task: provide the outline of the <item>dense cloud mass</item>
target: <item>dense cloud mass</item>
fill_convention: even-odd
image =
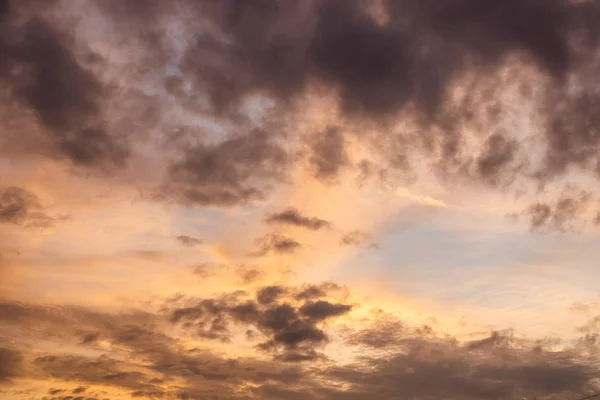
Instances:
[[[596,174],[598,159],[595,90],[584,83],[594,78],[597,68],[593,56],[599,35],[594,20],[600,9],[595,1],[533,0],[494,1],[483,4],[475,0],[455,0],[443,3],[414,1],[289,1],[265,0],[247,4],[243,1],[199,2],[180,0],[168,5],[158,2],[88,2],[84,10],[114,27],[114,40],[132,36],[137,44],[137,62],[115,64],[76,39],[51,9],[64,10],[63,1],[49,3],[4,1],[2,48],[5,54],[0,70],[8,108],[3,138],[10,148],[23,146],[86,168],[124,167],[142,138],[155,127],[145,125],[144,118],[170,133],[162,145],[179,144],[169,152],[165,181],[156,188],[155,197],[195,205],[231,206],[265,199],[273,183],[283,182],[296,157],[278,140],[293,133],[301,98],[317,88],[334,93],[339,107],[337,122],[308,136],[307,166],[318,180],[333,184],[341,170],[354,164],[345,147],[354,139],[377,152],[373,155],[383,168],[407,169],[407,154],[414,149],[430,159],[435,174],[468,176],[486,184],[505,186],[516,177],[547,181],[566,175],[572,166]],[[504,122],[512,111],[498,72],[510,67],[512,86],[521,86],[518,96],[531,106],[543,158],[533,166],[524,148],[528,132],[511,131]],[[156,86],[171,100],[158,99],[108,77],[116,74]],[[209,123],[197,126],[185,120],[178,127],[166,118],[176,112],[223,124],[216,143]],[[480,153],[468,158],[467,131],[474,132],[481,144]],[[172,19],[181,19],[182,37],[174,41],[167,32]],[[397,129],[389,124],[401,118],[415,122],[418,131]],[[347,128],[359,120],[376,129],[376,136]],[[515,72],[515,68],[533,71],[538,87],[532,90],[532,77]],[[178,72],[163,75],[175,56]],[[185,15],[196,15],[197,23],[190,22]],[[130,121],[132,115],[143,116],[141,121]]]
[[[29,305],[24,303],[4,302],[0,308],[0,319],[7,330],[37,327],[26,336],[34,338],[41,334],[64,343],[76,344],[85,332],[95,332],[96,340],[81,343],[89,352],[85,355],[26,350],[30,363],[25,364],[18,350],[4,349],[0,351],[2,380],[39,370],[64,383],[48,391],[50,398],[109,398],[95,389],[95,385],[123,390],[133,397],[202,398],[208,395],[218,398],[228,398],[247,383],[252,383],[249,394],[269,399],[302,397],[309,399],[331,398],[356,399],[369,395],[384,399],[396,397],[399,392],[412,397],[450,395],[454,398],[475,399],[485,397],[502,399],[526,396],[573,396],[593,389],[593,382],[598,373],[596,365],[573,350],[551,350],[552,343],[519,338],[509,331],[492,333],[486,338],[463,343],[429,328],[412,327],[378,312],[366,326],[349,328],[344,336],[356,350],[377,349],[386,351],[361,357],[358,362],[329,364],[315,346],[328,340],[322,324],[332,318],[343,318],[353,307],[326,300],[337,288],[332,283],[318,286],[298,287],[266,287],[259,290],[255,300],[237,291],[218,298],[199,300],[179,298],[169,300],[160,315],[138,312],[126,314],[99,313],[84,308]],[[255,345],[263,351],[274,352],[272,360],[239,357],[231,359],[196,348],[189,348],[182,340],[171,336],[170,324],[177,324],[204,340],[231,336],[235,330],[256,329],[265,339]],[[112,356],[96,352],[108,345],[122,350]],[[589,321],[586,338],[598,331],[596,325]],[[337,382],[337,386],[325,385],[323,379]],[[75,329],[63,329],[76,321]],[[175,307],[180,302],[189,303],[186,307]],[[305,298],[309,292],[311,300],[293,300]]]
[[[454,399],[579,398],[599,390],[600,307],[589,305],[578,310],[588,321],[563,340],[544,330],[577,291],[578,300],[596,302],[595,236],[584,236],[600,226],[600,85],[600,0],[0,0],[0,397],[11,399],[78,400],[121,399],[289,399],[328,400],[449,398]],[[520,334],[511,324],[532,329]],[[530,231],[514,223],[525,219]]]
[[[15,107],[12,101],[19,103],[25,112],[31,112],[37,123],[44,132],[44,136],[35,139],[19,136],[9,128],[4,130],[9,147],[13,140],[23,141],[29,146],[39,147],[38,151],[83,166],[108,165],[122,166],[129,152],[106,131],[101,115],[101,102],[106,95],[103,83],[76,58],[68,37],[55,26],[41,17],[46,5],[40,2],[23,2],[5,1],[0,29],[2,33],[1,47],[3,56],[0,74],[4,89],[8,91],[13,99],[4,99],[9,105],[8,110]],[[36,130],[33,127],[21,129]],[[28,20],[22,21],[23,15]]]

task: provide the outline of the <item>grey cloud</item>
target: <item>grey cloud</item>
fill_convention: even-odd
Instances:
[[[468,67],[471,58],[478,60],[483,68],[500,63],[503,57],[516,52],[527,52],[537,64],[558,78],[563,77],[573,61],[568,42],[569,36],[575,32],[583,6],[568,5],[560,1],[532,1],[528,4],[515,0],[482,4],[472,0],[449,3],[440,6],[432,1],[383,2],[388,23],[379,23],[366,12],[363,2],[355,1],[317,1],[308,3],[263,1],[251,8],[243,2],[228,1],[217,4],[200,3],[200,8],[231,40],[224,42],[215,37],[199,36],[196,47],[189,48],[185,65],[207,89],[217,110],[239,103],[247,93],[260,92],[285,101],[303,90],[313,80],[324,82],[336,88],[346,111],[380,115],[397,110],[411,103],[430,114],[439,108],[450,85]],[[201,57],[201,50],[209,51],[221,61],[211,64]],[[597,11],[591,6],[587,6],[589,12]],[[243,64],[245,73],[239,73]]]
[[[333,292],[340,291],[344,288],[332,282],[326,282],[321,284],[306,284],[302,286],[296,294],[295,298],[299,300],[311,300],[323,298],[327,296]]]
[[[287,293],[287,288],[280,286],[268,286],[260,289],[257,293],[257,301],[261,304],[270,304],[274,302],[281,296]]]
[[[551,203],[539,202],[532,205],[524,212],[530,218],[531,230],[541,232],[547,231],[562,232],[568,231],[572,225],[571,223],[579,218],[586,210],[590,197],[589,193],[584,192],[580,193],[563,193],[558,199]]]
[[[264,220],[270,224],[279,224],[296,226],[306,228],[312,230],[318,230],[331,227],[331,223],[322,219],[314,217],[308,217],[301,214],[300,211],[295,208],[288,208],[278,213],[271,214]]]
[[[101,356],[32,353],[33,365],[44,372],[46,380],[67,381],[84,385],[86,389],[57,389],[52,395],[57,399],[102,398],[94,389],[96,385],[113,387],[137,396],[185,398],[228,398],[240,395],[235,390],[249,385],[253,394],[267,399],[288,398],[354,400],[368,396],[384,399],[396,398],[399,392],[414,398],[441,397],[455,399],[557,397],[578,397],[593,390],[598,371],[594,358],[576,348],[559,351],[544,350],[537,341],[517,338],[509,331],[492,332],[489,337],[469,342],[462,342],[429,329],[411,327],[382,312],[371,313],[372,326],[360,327],[354,325],[348,343],[362,355],[351,363],[337,363],[324,359],[317,347],[328,338],[321,325],[315,324],[322,318],[332,318],[345,312],[348,306],[327,301],[303,301],[298,294],[312,292],[311,297],[338,291],[339,287],[331,285],[282,288],[284,293],[265,306],[239,292],[189,305],[195,312],[178,308],[166,310],[178,323],[191,324],[184,329],[196,329],[202,318],[220,315],[237,324],[254,326],[266,339],[258,345],[266,351],[273,352],[273,360],[220,356],[201,348],[190,348],[166,334],[172,330],[161,324],[159,316],[136,312],[129,314],[107,314],[67,306],[59,307],[6,303],[0,308],[0,317],[5,329],[16,327],[46,338],[50,332],[57,343],[74,345],[71,339],[94,325],[103,339],[120,349]],[[18,363],[1,362],[0,371],[5,379],[22,374]],[[597,345],[597,324],[591,320],[586,329],[587,348]],[[2,349],[0,355],[2,361],[22,359],[19,351]],[[377,349],[375,355],[365,350],[364,346]],[[286,351],[273,351],[276,346],[284,347]],[[29,323],[35,324],[36,330],[27,329]],[[176,301],[192,301],[184,298]]]
[[[346,314],[353,308],[349,305],[332,303],[328,301],[306,302],[298,307],[291,304],[289,298],[294,297],[293,290],[285,287],[271,286],[260,289],[256,294],[257,302],[226,297],[219,299],[206,299],[192,305],[171,311],[171,322],[180,323],[194,330],[199,337],[228,340],[230,336],[229,324],[241,324],[255,327],[267,338],[256,347],[265,351],[274,352],[275,359],[286,361],[308,361],[320,357],[313,347],[327,342],[328,336],[318,325],[323,321]]]
[[[196,206],[236,206],[266,199],[275,184],[284,183],[295,158],[287,145],[296,141],[290,121],[304,117],[297,101],[315,88],[336,93],[341,110],[329,127],[308,137],[308,161],[316,178],[331,184],[351,162],[347,144],[356,139],[373,153],[373,169],[389,176],[410,170],[410,155],[421,157],[441,176],[464,175],[489,185],[505,187],[516,177],[546,182],[564,177],[572,166],[597,176],[598,148],[597,95],[584,87],[598,74],[593,57],[600,35],[596,22],[600,9],[594,1],[532,0],[481,1],[457,0],[441,4],[433,0],[380,1],[382,12],[374,17],[371,4],[360,1],[290,1],[262,0],[252,5],[233,0],[214,2],[204,1],[142,2],[94,1],[80,16],[84,25],[99,11],[111,34],[105,39],[113,46],[125,38],[138,44],[132,62],[113,66],[110,60],[101,60],[102,68],[93,68],[84,58],[100,58],[71,36],[71,27],[41,11],[61,2],[40,6],[40,2],[3,2],[0,48],[6,56],[0,64],[0,81],[10,97],[4,103],[32,114],[43,133],[36,137],[37,128],[1,137],[13,145],[24,138],[33,146],[25,150],[65,160],[79,167],[123,167],[133,155],[133,144],[154,122],[127,123],[136,129],[115,128],[123,116],[106,115],[107,104],[117,103],[118,110],[151,109],[152,122],[173,121],[172,110],[184,110],[196,118],[214,121],[227,131],[216,140],[199,128],[189,135],[191,141],[179,140],[185,124],[178,120],[162,130],[169,147],[164,153],[169,169],[154,198]],[[512,62],[530,68],[543,78],[539,86],[540,96],[532,96],[522,75],[511,74],[511,84],[523,86],[521,101],[534,100],[532,118],[539,131],[543,162],[533,175],[519,169],[532,159],[520,132],[501,132],[498,115],[508,116],[509,105],[498,99],[505,84],[494,74]],[[140,95],[126,105],[127,89],[105,82],[105,66],[125,81],[136,80],[131,86],[152,86],[165,81],[164,96]],[[418,125],[412,134],[387,122],[406,115]],[[482,148],[479,154],[468,154],[466,131],[473,132]],[[183,38],[172,39],[166,21],[179,20]],[[567,82],[580,80],[582,90],[567,90]],[[454,101],[453,89],[466,89],[463,100]],[[268,107],[260,106],[257,118],[254,101],[267,99]],[[177,70],[173,77],[165,73],[168,68]]]
[[[195,237],[190,236],[186,235],[177,235],[176,240],[181,244],[188,247],[193,247],[201,245],[203,242],[202,240]]]
[[[365,233],[361,231],[357,230],[355,231],[349,232],[341,237],[340,242],[342,245],[351,246],[357,246],[364,242],[364,241],[368,239],[369,236]]]
[[[294,239],[280,234],[269,234],[257,239],[256,242],[258,249],[251,255],[258,256],[264,256],[270,254],[291,254],[300,249],[302,245]]]
[[[534,65],[551,78],[543,89],[562,97],[560,102],[553,95],[549,104],[574,103],[560,109],[547,110],[540,106],[538,115],[550,146],[544,169],[538,176],[562,173],[569,164],[588,164],[596,158],[594,114],[578,103],[593,104],[593,99],[566,99],[563,85],[569,73],[576,73],[580,63],[589,63],[598,38],[598,29],[590,22],[600,11],[595,2],[533,1],[516,0],[487,2],[483,5],[475,0],[466,0],[446,3],[407,1],[397,2],[383,1],[384,16],[379,20],[368,13],[365,3],[357,1],[278,2],[265,1],[255,8],[233,1],[198,5],[228,40],[213,34],[199,34],[195,45],[188,50],[184,66],[193,83],[206,90],[216,110],[235,109],[250,94],[259,93],[287,104],[316,81],[337,91],[345,117],[364,116],[381,121],[388,115],[409,109],[415,110],[423,122],[421,140],[428,143],[429,155],[440,153],[439,170],[460,172],[464,161],[459,158],[464,142],[461,129],[492,109],[489,104],[495,93],[494,89],[471,94],[480,101],[449,106],[448,94],[466,74],[474,73],[484,79],[493,79],[489,73],[498,69],[512,56],[519,55],[522,63]],[[492,133],[473,166],[477,177],[490,184],[506,183],[503,175],[515,162],[520,144],[502,134]],[[315,135],[310,161],[317,177],[330,182],[347,161],[344,149],[345,136],[337,128]],[[495,129],[492,119],[482,127],[473,127],[483,135]],[[386,129],[385,135],[375,136],[374,142],[390,142],[386,136],[396,134]],[[207,62],[203,52],[211,53],[219,62]],[[390,159],[398,160],[397,146],[392,146]],[[573,42],[579,40],[578,52],[573,51]],[[406,162],[393,162],[399,166],[406,169]]]
[[[506,345],[510,342],[511,337],[495,331],[487,338],[483,339],[466,343],[467,348],[470,350],[476,350],[478,349],[501,345]]]
[[[278,180],[283,178],[287,159],[285,151],[268,135],[264,131],[256,130],[245,135],[231,138],[217,144],[192,146],[185,150],[182,157],[170,167],[168,178],[161,192],[156,195],[160,198],[171,199],[188,205],[215,206],[233,206],[264,198],[267,187],[257,179]]]
[[[41,140],[26,135],[36,131],[34,127],[29,127],[12,139],[7,132],[4,140],[17,140],[30,145],[26,150],[55,158],[67,160],[76,165],[86,167],[122,167],[129,155],[128,149],[113,136],[108,133],[102,120],[101,101],[107,94],[106,89],[101,81],[76,58],[70,37],[42,16],[41,8],[30,2],[24,6],[21,2],[5,2],[3,19],[0,26],[3,38],[0,45],[4,55],[0,68],[0,84],[11,92],[13,99],[32,112],[39,123],[44,134]],[[25,23],[18,20],[25,18]]]
[[[35,210],[40,208],[40,205],[37,196],[22,188],[16,187],[5,187],[0,189],[0,222],[17,223],[23,222]]]
[[[494,133],[486,141],[484,150],[476,160],[477,172],[480,177],[485,181],[493,185],[501,183],[503,177],[503,173],[515,158],[515,154],[518,150],[518,145],[514,139],[508,139],[500,133]]]
[[[115,386],[122,388],[138,389],[151,388],[154,387],[148,383],[149,378],[144,374],[140,372],[127,372],[122,370],[122,362],[108,357],[101,357],[95,358],[71,355],[45,355],[37,357],[34,361],[35,365],[53,377],[64,380],[76,382],[85,382],[89,384],[97,384]]]
[[[349,312],[353,307],[349,305],[339,304],[333,304],[322,300],[312,303],[307,303],[302,306],[299,310],[300,314],[313,319],[319,320],[323,320],[328,318],[345,314]]]
[[[0,347],[0,384],[8,381],[21,375],[21,367],[23,362],[23,358],[20,352],[14,349],[4,347]]]
[[[318,133],[313,136],[310,144],[311,150],[309,161],[314,171],[315,177],[320,180],[327,182],[333,181],[338,175],[341,169],[349,163],[349,160],[345,150],[345,141],[343,133],[337,128],[331,128],[323,132]]]
[[[593,221],[596,226],[600,225],[600,212],[598,212],[595,217]]]
[[[85,392],[87,389],[87,388],[83,386],[80,386],[72,390],[73,395],[74,394],[77,394]]]
[[[386,354],[368,358],[364,365],[355,367],[335,367],[330,370],[331,376],[348,383],[350,387],[344,394],[325,392],[335,398],[348,399],[357,399],[367,394],[379,398],[391,398],[400,390],[410,397],[447,397],[460,399],[491,398],[509,398],[559,395],[576,397],[580,393],[593,391],[593,378],[597,367],[586,363],[580,363],[574,353],[568,351],[556,352],[543,350],[533,342],[524,343],[502,333],[494,332],[487,338],[476,341],[462,343],[453,338],[444,338],[436,334],[424,336],[415,329],[404,326],[386,318],[376,318],[374,327],[351,334],[353,344],[362,344],[378,349],[388,348]],[[430,387],[430,382],[435,382],[435,387]]]
[[[68,215],[53,215],[47,211],[47,208],[42,205],[37,195],[22,187],[10,186],[6,187],[0,187],[0,226],[3,224],[9,224],[18,225],[19,227],[43,230],[53,227],[59,223],[70,218]],[[21,253],[16,249],[12,249],[11,252],[18,254]]]

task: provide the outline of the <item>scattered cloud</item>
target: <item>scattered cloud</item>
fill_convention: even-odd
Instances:
[[[369,238],[369,235],[361,231],[357,230],[355,231],[349,232],[341,237],[340,242],[342,245],[351,246],[357,246],[361,244]]]
[[[296,208],[288,208],[278,213],[269,214],[265,221],[269,224],[275,224],[288,225],[306,228],[307,229],[317,231],[315,230],[326,229],[331,227],[331,223],[320,218],[303,216]]]
[[[300,249],[302,245],[294,239],[280,234],[269,234],[255,240],[258,248],[253,254],[255,256],[264,256],[270,254],[291,254]]]
[[[184,246],[191,247],[195,247],[200,245],[204,242],[202,240],[195,237],[190,236],[186,235],[178,235],[176,238],[177,241]]]

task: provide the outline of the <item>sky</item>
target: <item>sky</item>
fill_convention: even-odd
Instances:
[[[280,400],[577,399],[600,391],[600,269],[600,115],[600,1],[587,0],[0,0],[0,398],[10,400]]]

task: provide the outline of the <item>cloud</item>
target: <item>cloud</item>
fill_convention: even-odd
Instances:
[[[419,341],[412,343],[415,347],[406,354],[396,354],[390,357],[369,360],[363,368],[341,367],[332,368],[330,377],[341,380],[351,386],[344,397],[349,399],[360,398],[368,393],[373,396],[382,397],[400,391],[411,397],[428,396],[451,396],[455,398],[505,398],[526,395],[547,395],[563,393],[571,395],[592,389],[590,385],[593,369],[567,359],[561,360],[562,356],[545,355],[541,360],[527,361],[521,357],[506,363],[496,363],[493,358],[486,361],[473,358],[464,358],[463,353],[446,344],[437,344]],[[433,388],[426,382],[436,382]]]
[[[96,358],[71,355],[47,355],[38,357],[33,361],[36,366],[53,377],[62,380],[74,382],[84,382],[91,384],[114,386],[121,388],[137,390],[154,387],[148,382],[149,378],[144,374],[137,371],[122,371],[124,363],[109,357],[100,357]]]
[[[531,7],[515,0],[481,7],[475,0],[437,6],[431,1],[424,4],[411,1],[398,3],[384,2],[385,24],[374,19],[361,2],[316,2],[304,6],[299,2],[280,3],[267,1],[260,4],[260,12],[241,3],[231,1],[200,7],[231,40],[225,42],[202,36],[186,55],[187,71],[196,73],[200,82],[208,87],[208,92],[216,109],[231,107],[249,93],[260,92],[284,101],[301,91],[314,80],[329,84],[338,90],[345,111],[379,115],[395,111],[412,103],[430,114],[440,107],[448,88],[464,67],[469,68],[469,57],[477,58],[483,67],[499,63],[503,56],[520,51],[531,54],[533,61],[553,75],[560,77],[569,69],[573,55],[569,52],[568,37],[575,31],[578,14],[583,6],[567,5],[561,1],[537,2]],[[209,49],[221,62],[215,66],[200,56],[200,48]],[[507,27],[503,15],[516,16]],[[245,67],[245,74],[237,74],[241,65]],[[526,22],[534,19],[538,22],[533,26]]]
[[[473,169],[473,178],[492,185],[503,185],[510,182],[521,163],[517,158],[521,144],[513,136],[522,136],[520,132],[502,133],[495,121],[514,104],[491,101],[499,97],[503,87],[492,89],[481,81],[499,79],[493,74],[511,62],[532,67],[543,78],[541,90],[548,92],[549,103],[558,106],[536,108],[534,117],[550,147],[536,178],[564,172],[567,164],[591,164],[597,153],[593,146],[595,127],[593,114],[577,104],[593,104],[593,95],[569,97],[563,89],[566,76],[580,73],[577,67],[582,59],[591,64],[593,50],[597,44],[597,29],[588,21],[600,11],[592,2],[536,1],[526,4],[517,0],[481,5],[475,0],[440,5],[431,1],[381,2],[381,14],[377,18],[363,2],[263,2],[259,11],[233,1],[190,7],[189,11],[200,10],[228,40],[222,41],[219,35],[203,34],[187,50],[183,64],[183,75],[193,87],[202,88],[209,98],[212,111],[218,114],[239,109],[250,96],[260,95],[270,99],[284,111],[294,106],[294,101],[314,86],[323,86],[336,92],[341,110],[340,123],[365,118],[377,124],[392,116],[415,114],[421,137],[408,136],[386,129],[379,135],[360,135],[362,143],[401,143],[408,148],[389,147],[379,156],[389,156],[391,168],[399,157],[398,151],[417,150],[434,158],[440,172],[463,174],[465,168]],[[337,126],[313,135],[310,142],[311,153],[309,161],[316,178],[330,182],[335,179],[341,167],[351,163],[345,151],[347,134]],[[481,154],[466,157],[466,128],[476,129],[483,142]],[[452,94],[473,75],[478,78],[461,101],[453,103]],[[513,83],[528,85],[527,77],[513,75]],[[570,109],[577,110],[581,118],[572,118]],[[569,128],[575,124],[586,124],[584,129]],[[574,41],[578,41],[579,52],[572,51]],[[505,15],[515,16],[507,25]],[[577,153],[582,153],[584,162],[579,162]],[[568,146],[559,146],[560,141],[568,141]],[[406,168],[405,162],[396,165]]]
[[[277,202],[299,194],[308,204],[298,177],[315,181],[320,192],[353,195],[345,180],[348,173],[371,177],[357,203],[384,200],[377,186],[405,186],[412,176],[431,175],[452,191],[475,187],[508,192],[542,186],[539,201],[523,212],[534,231],[570,231],[586,213],[588,204],[598,193],[569,191],[554,199],[545,189],[571,182],[598,182],[600,161],[597,75],[600,6],[594,1],[535,0],[415,0],[366,2],[361,0],[259,1],[87,1],[73,10],[65,1],[0,1],[0,151],[10,182],[29,181],[32,186],[0,188],[0,223],[28,226],[55,223],[36,195],[55,183],[51,171],[61,171],[56,186],[65,197],[71,179],[88,180],[91,172],[105,172],[91,183],[103,196],[82,195],[90,209],[109,206],[104,193],[141,191],[145,201],[175,203],[175,214],[207,225],[202,237],[222,234],[221,217],[242,218],[267,208],[249,207],[275,196]],[[48,253],[37,252],[8,274],[11,297],[29,296],[29,302],[0,301],[0,335],[19,339],[0,349],[0,382],[42,388],[57,399],[102,398],[101,389],[118,393],[117,397],[313,399],[414,398],[438,397],[459,399],[578,396],[597,387],[598,321],[593,319],[583,326],[577,343],[557,350],[505,331],[494,331],[484,338],[456,339],[428,326],[415,327],[402,320],[384,316],[362,319],[345,288],[335,283],[285,286],[268,274],[268,263],[288,260],[305,249],[305,244],[277,229],[290,226],[321,233],[333,227],[327,216],[306,209],[278,208],[264,220],[275,231],[256,239],[255,266],[240,266],[222,294],[176,295],[159,312],[152,307],[163,299],[138,299],[122,312],[63,305],[34,304],[34,298],[68,274],[71,288],[112,287],[124,274],[76,276],[55,269],[39,276],[30,266]],[[23,240],[44,251],[72,251],[65,238],[74,232],[59,232]],[[340,245],[369,245],[367,233],[341,232]],[[398,194],[428,206],[447,207],[445,201],[406,192]],[[200,246],[200,238],[183,235],[171,238],[184,246]],[[159,248],[136,256],[162,262]],[[203,264],[194,273],[201,278],[219,265]],[[239,207],[230,213],[187,210],[209,208]],[[180,289],[165,282],[160,288],[170,294]],[[355,214],[338,209],[336,221]],[[459,206],[462,199],[450,195],[444,198]],[[92,250],[110,251],[97,242]],[[109,292],[92,300],[101,304]],[[382,212],[397,206],[394,198]],[[249,292],[235,290],[239,283]]]
[[[200,246],[203,242],[202,240],[197,238],[185,235],[178,235],[176,238],[177,241],[184,246],[191,247]]]
[[[131,178],[124,167],[143,158],[142,146],[155,147],[166,170],[150,198],[192,206],[233,207],[266,200],[276,185],[288,183],[298,160],[307,161],[316,179],[333,184],[343,168],[370,165],[389,179],[422,164],[446,183],[457,177],[507,189],[515,179],[547,182],[565,177],[572,165],[596,177],[598,121],[593,111],[597,95],[586,84],[596,77],[598,66],[593,57],[600,36],[594,20],[600,9],[594,2],[515,0],[480,5],[476,0],[467,0],[440,5],[433,1],[377,2],[379,10],[361,1],[262,2],[256,9],[232,0],[215,3],[180,1],[142,6],[135,2],[91,2],[82,7],[81,22],[70,21],[59,1],[40,7],[5,1],[0,48],[7,54],[0,66],[0,83],[6,90],[7,117],[2,137],[7,153],[21,158],[30,153],[62,160],[82,169],[98,168]],[[305,136],[298,127],[311,123],[312,113],[304,111],[306,96],[333,95],[337,102],[316,132]],[[121,63],[115,44],[132,38],[135,48]],[[100,42],[85,28],[94,19],[108,26]],[[368,152],[366,159],[354,160],[354,143]],[[170,30],[172,20],[181,22],[176,38]],[[529,128],[506,122],[527,118]],[[298,157],[298,145],[308,148],[308,157]],[[162,137],[149,139],[152,130],[160,130]],[[507,82],[505,71],[517,70]],[[506,91],[519,86],[518,94]]]
[[[12,187],[4,187],[0,188],[0,223],[7,223],[22,224],[35,227],[47,227],[53,225],[56,221],[56,219],[44,213],[41,205],[37,196],[24,188],[11,186]]]
[[[302,215],[296,208],[288,208],[278,213],[271,214],[264,220],[269,224],[279,224],[296,226],[306,228],[310,230],[318,230],[332,227],[331,223],[322,219],[314,217],[309,217]]]
[[[501,182],[503,173],[506,172],[506,168],[515,158],[515,153],[518,149],[518,145],[514,139],[507,138],[499,133],[494,133],[486,140],[485,149],[479,156],[476,161],[478,175],[485,181],[495,186]]]
[[[199,342],[186,346],[187,341],[172,337],[174,330],[162,322],[162,316],[139,312],[124,314],[103,313],[72,306],[47,306],[19,303],[4,303],[0,309],[0,318],[7,333],[16,328],[29,333],[20,340],[51,338],[56,343],[76,345],[73,340],[87,330],[97,330],[104,345],[88,343],[83,346],[90,355],[70,354],[68,350],[54,353],[26,350],[33,363],[26,368],[21,363],[21,351],[4,349],[0,352],[2,379],[20,376],[38,379],[40,369],[47,382],[69,382],[83,386],[53,389],[50,395],[59,399],[71,397],[101,398],[96,389],[109,387],[131,395],[182,398],[201,398],[208,395],[230,397],[242,390],[268,398],[318,398],[359,399],[368,395],[386,398],[401,392],[412,397],[439,396],[465,399],[546,396],[574,396],[594,390],[594,379],[599,375],[594,356],[584,352],[583,344],[561,350],[551,350],[538,340],[520,338],[510,331],[491,332],[489,336],[465,342],[430,329],[426,330],[406,324],[386,313],[374,313],[362,324],[348,326],[345,335],[350,350],[362,355],[351,362],[337,362],[325,359],[319,348],[329,339],[323,323],[346,314],[351,306],[327,300],[301,300],[307,291],[326,296],[340,289],[331,283],[319,286],[279,287],[282,294],[267,304],[262,304],[243,293],[233,292],[216,298],[200,300],[180,297],[163,312],[189,333],[197,332],[216,318],[227,320],[230,328],[255,328],[264,338],[257,348],[274,356],[271,360],[239,356],[233,358],[211,352]],[[597,330],[597,324],[589,323],[585,333],[590,339]],[[261,288],[255,298],[273,289]],[[598,343],[588,339],[585,350]],[[177,307],[177,302],[188,303],[188,308]],[[90,353],[102,349],[96,356]]]
[[[21,375],[21,366],[23,362],[23,358],[20,352],[14,349],[0,347],[0,383],[6,382],[13,378],[17,377]]]
[[[539,232],[547,231],[564,232],[571,229],[571,223],[579,218],[586,210],[590,198],[590,194],[586,192],[572,194],[564,193],[555,202],[551,203],[538,202],[528,207],[524,214],[530,218],[531,230]]]
[[[348,233],[342,236],[340,240],[340,244],[348,246],[357,246],[367,240],[369,236],[365,233],[361,231],[356,230]]]
[[[259,349],[274,353],[276,359],[286,361],[304,361],[313,360],[320,356],[313,347],[326,343],[328,339],[327,335],[318,325],[323,321],[346,314],[352,309],[352,305],[338,304],[323,300],[313,302],[309,301],[297,306],[290,302],[290,296],[294,298],[293,289],[279,286],[268,286],[260,289],[256,294],[256,301],[242,299],[236,294],[215,299],[204,299],[191,306],[183,307],[171,311],[171,322],[180,323],[194,330],[199,337],[227,341],[231,336],[232,323],[256,328],[265,336],[265,340],[257,345]],[[299,293],[295,293],[297,299]]]
[[[345,150],[344,136],[338,128],[331,128],[327,130],[313,135],[311,145],[311,154],[309,158],[309,163],[313,170],[316,178],[325,182],[333,182],[340,172],[341,168],[349,164],[349,160]]]
[[[80,386],[70,391],[74,394],[79,394],[84,392],[88,389],[87,388],[83,386]]]
[[[355,367],[335,367],[329,372],[349,385],[346,399],[360,398],[367,393],[379,397],[385,397],[387,393],[394,393],[400,390],[410,397],[443,396],[454,398],[509,398],[565,394],[576,395],[594,390],[593,378],[595,366],[576,361],[577,357],[571,350],[556,351],[546,350],[536,341],[516,337],[510,332],[492,332],[488,337],[468,342],[461,342],[452,337],[440,335],[432,331],[426,335],[420,331],[384,314],[378,314],[368,327],[350,332],[349,339],[355,346],[365,346],[378,350],[373,356],[368,358],[363,365]],[[430,388],[427,382],[436,382],[435,388]]]
[[[231,138],[214,145],[200,145],[187,148],[181,158],[170,166],[168,177],[163,190],[157,196],[177,201],[189,205],[210,206],[229,206],[246,203],[252,200],[262,199],[265,195],[266,187],[261,183],[258,188],[254,183],[258,178],[269,180],[282,178],[287,160],[287,156],[284,150],[268,135],[264,131],[256,130],[247,134]]]
[[[287,293],[287,289],[283,287],[279,286],[268,286],[260,289],[257,293],[257,301],[261,304],[270,304],[274,302],[281,296]]]
[[[31,209],[39,208],[39,205],[37,197],[23,188],[15,187],[6,187],[0,189],[0,222],[19,223],[26,219]]]
[[[300,290],[295,294],[295,298],[299,300],[313,300],[322,298],[327,297],[329,293],[342,291],[344,289],[342,287],[332,282],[326,282],[321,284],[308,284],[301,286]]]
[[[107,89],[97,77],[77,59],[68,35],[42,16],[42,8],[21,6],[16,2],[5,2],[4,15],[0,27],[3,39],[0,44],[4,56],[0,68],[0,84],[10,92],[12,99],[3,99],[8,105],[13,99],[25,111],[31,112],[41,128],[41,136],[36,139],[34,126],[24,127],[13,138],[9,128],[3,137],[11,147],[19,143],[27,146],[24,150],[65,160],[82,167],[122,167],[129,156],[129,150],[108,132],[102,118],[101,103],[107,95]]]
[[[349,305],[339,304],[333,304],[326,301],[321,300],[313,303],[307,303],[302,306],[299,310],[300,314],[315,320],[324,320],[328,318],[342,315],[348,313],[353,307]]]
[[[257,256],[263,256],[274,253],[277,254],[290,254],[300,249],[302,245],[294,239],[278,234],[269,234],[255,240],[258,248],[252,255]]]

